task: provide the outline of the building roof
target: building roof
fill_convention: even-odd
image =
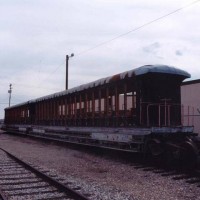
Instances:
[[[192,80],[183,82],[182,85],[188,85],[200,83],[200,79],[195,79],[197,80]]]

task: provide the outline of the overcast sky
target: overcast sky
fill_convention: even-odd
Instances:
[[[194,1],[181,0],[80,0],[0,0],[0,66],[1,70],[0,75],[0,118],[4,118],[4,108],[8,106],[8,94],[9,84],[12,83],[13,87],[11,105],[19,103],[56,92],[61,91],[65,89],[65,55],[73,53],[76,55],[69,60],[69,88],[115,74],[148,64],[161,64],[172,65],[187,71],[192,75],[192,79],[200,79],[200,28],[199,24],[200,20],[200,2],[198,2],[162,19],[148,25],[138,30],[89,51],[87,50],[137,28],[189,4]]]

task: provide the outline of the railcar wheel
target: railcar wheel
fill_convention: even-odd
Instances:
[[[177,154],[178,154],[177,152],[172,150],[173,149],[167,148],[165,151],[164,155],[163,159],[164,157],[164,163],[166,168],[171,169],[169,168],[173,168],[178,165],[178,159],[179,161]]]
[[[145,160],[150,161],[152,161],[154,163],[160,164],[160,161],[162,157],[164,151],[163,144],[160,140],[156,139],[151,139],[147,141],[145,147],[146,145],[145,150]]]
[[[181,146],[181,154],[180,158],[181,164],[183,167],[191,168],[195,167],[196,163],[197,165],[197,160],[198,150],[195,144],[191,141],[185,141]]]
[[[156,139],[151,139],[153,140],[150,140],[148,145],[151,155],[154,157],[160,156],[164,151],[163,146],[160,140]]]

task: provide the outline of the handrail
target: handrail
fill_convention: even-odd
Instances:
[[[172,103],[168,103],[164,102],[166,103],[151,103],[147,104],[147,108],[146,106],[147,112],[147,126],[150,126],[150,120],[149,111],[150,107],[153,107],[154,106],[158,108],[158,125],[160,128],[161,124],[161,107],[164,107],[164,126],[170,126],[171,124],[171,108],[174,106],[181,106],[180,104]]]

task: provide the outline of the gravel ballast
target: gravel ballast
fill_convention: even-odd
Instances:
[[[42,168],[50,171],[65,179],[65,182],[70,182],[80,187],[85,194],[91,195],[90,198],[99,200],[152,200],[200,200],[200,187],[197,187],[198,184],[187,184],[185,179],[181,180],[175,180],[171,178],[174,176],[161,176],[161,174],[150,171],[145,171],[142,169],[135,168],[134,165],[124,163],[111,159],[79,151],[48,143],[41,142],[25,138],[17,137],[5,134],[0,134],[0,147],[21,158],[24,160]]]

